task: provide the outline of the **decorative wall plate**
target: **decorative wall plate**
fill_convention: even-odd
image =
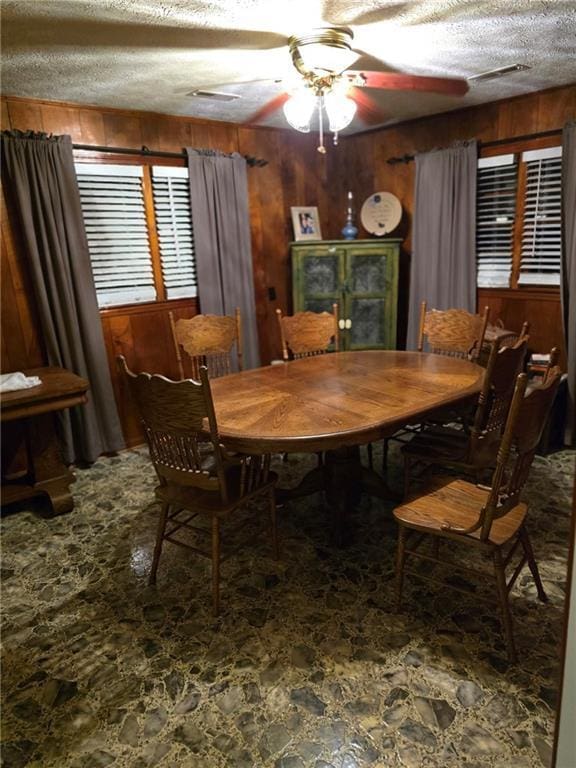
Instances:
[[[363,226],[367,232],[379,236],[391,233],[397,227],[401,220],[402,214],[402,208],[399,199],[391,193],[387,192],[376,192],[366,199],[361,209],[360,217]]]

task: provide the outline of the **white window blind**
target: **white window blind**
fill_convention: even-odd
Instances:
[[[79,164],[75,165],[80,192],[81,201],[99,307],[156,300],[156,295],[142,188],[142,167],[129,165]]]
[[[163,278],[167,299],[196,296],[197,292],[196,270],[188,172],[187,168],[180,168],[155,165],[152,169],[152,183],[155,214]]]
[[[524,152],[522,158],[526,162],[527,174],[525,206],[522,235],[520,271],[518,283],[525,285],[560,285],[561,244],[561,186],[562,166],[561,147]]]
[[[502,155],[497,157],[481,158],[478,163],[477,188],[477,233],[476,237],[477,259],[477,287],[509,287],[513,260],[513,238],[516,209],[516,202],[518,167],[514,155]]]

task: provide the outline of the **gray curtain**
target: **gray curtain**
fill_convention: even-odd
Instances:
[[[117,451],[125,446],[113,393],[97,303],[75,171],[70,137],[5,131],[2,135],[2,158],[7,190],[14,202],[21,226],[24,248],[29,266],[49,365],[65,368],[87,379],[90,385],[88,404],[62,412],[61,421],[65,460],[69,463],[75,461],[94,462],[101,453]]]
[[[419,154],[415,158],[416,168],[413,231],[413,249],[410,276],[410,283],[407,349],[417,348],[420,305],[422,300],[426,300],[430,308],[442,309],[459,308],[475,313],[476,303],[476,201],[477,141],[470,141],[461,146]]]
[[[188,152],[192,214],[199,298],[202,313],[207,314],[233,315],[236,307],[241,309],[244,359],[246,369],[260,365],[255,305],[253,271],[252,262],[246,162],[242,156],[236,153],[228,155],[208,150],[197,150],[189,148]]]
[[[566,439],[569,444],[576,442],[576,121],[565,125],[563,132],[562,177],[562,234],[561,291],[565,344],[567,356],[568,390],[568,401]]]

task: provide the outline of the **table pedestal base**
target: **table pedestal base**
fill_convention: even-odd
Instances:
[[[282,503],[319,492],[325,492],[327,503],[333,515],[334,523],[334,535],[337,545],[342,546],[346,541],[345,530],[347,513],[357,506],[363,493],[389,501],[399,501],[399,496],[390,490],[385,480],[373,470],[362,465],[360,457],[360,447],[354,446],[326,452],[323,464],[310,471],[296,487],[290,489],[278,488],[276,494],[278,502]]]

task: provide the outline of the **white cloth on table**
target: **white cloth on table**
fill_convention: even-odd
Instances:
[[[2,393],[24,389],[26,389],[40,385],[42,382],[40,378],[36,376],[27,376],[21,372],[14,372],[12,373],[4,374],[0,375],[0,393]]]

